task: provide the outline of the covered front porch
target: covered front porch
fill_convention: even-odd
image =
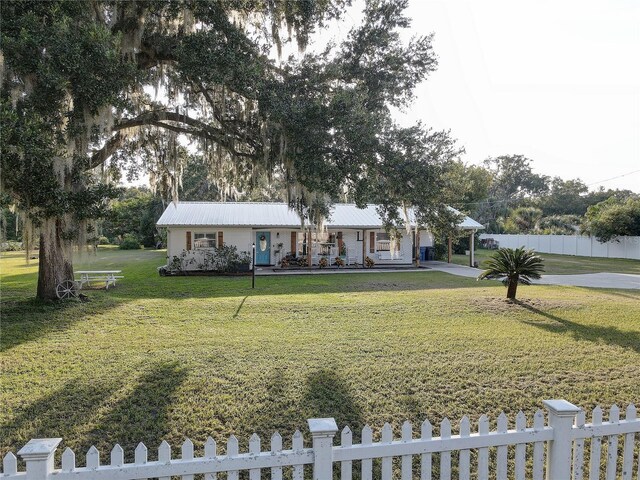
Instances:
[[[362,265],[367,262],[379,265],[411,265],[413,258],[413,235],[394,237],[380,229],[353,229],[343,228],[337,229],[331,228],[323,231],[309,229],[298,231],[295,235],[295,246],[293,242],[293,231],[292,235],[292,248],[288,256],[283,259],[291,264],[294,257],[297,260],[295,264],[299,265],[304,264],[308,266],[318,265],[333,266],[331,265],[347,266]]]

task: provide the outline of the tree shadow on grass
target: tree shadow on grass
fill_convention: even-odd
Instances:
[[[95,444],[109,442],[109,448],[118,443],[125,451],[125,460],[133,461],[135,448],[139,442],[144,442],[150,452],[156,451],[162,440],[166,439],[170,432],[171,408],[174,403],[177,390],[186,379],[188,370],[175,361],[157,363],[145,368],[144,372],[139,378],[133,389],[115,403],[100,420],[87,438],[88,444]],[[180,448],[177,444],[172,448]]]
[[[77,438],[78,431],[87,425],[91,425],[96,414],[107,402],[117,388],[116,381],[108,382],[104,381],[99,384],[92,384],[81,378],[75,378],[66,383],[60,388],[37,399],[29,404],[26,398],[23,406],[19,406],[13,416],[9,418],[5,417],[0,425],[1,452],[2,456],[8,451],[17,451],[32,438],[44,438],[61,437],[65,439]]]
[[[515,303],[524,309],[535,314],[546,318],[553,321],[553,323],[544,322],[544,323],[524,319],[523,323],[554,333],[569,333],[577,340],[584,340],[598,343],[602,342],[610,345],[617,346],[640,353],[640,333],[632,331],[621,330],[612,326],[603,327],[591,325],[585,325],[567,320],[539,309],[520,301],[516,300]]]
[[[95,445],[99,450],[102,458],[107,458],[114,444],[118,443],[124,448],[127,461],[132,461],[136,445],[142,440],[152,453],[169,431],[170,410],[176,391],[186,377],[186,369],[179,367],[177,362],[153,364],[139,377],[130,391],[119,392],[127,383],[126,379],[106,381],[102,376],[98,381],[89,381],[85,378],[76,378],[66,383],[60,388],[21,408],[16,415],[0,424],[0,456],[9,451],[16,451],[33,438],[44,438],[61,437],[63,442],[57,453],[58,460],[65,446],[75,450],[78,465],[84,464],[84,456],[91,445]]]
[[[265,387],[265,396],[251,409],[239,418],[235,429],[240,435],[239,439],[242,445],[248,440],[245,434],[254,431],[267,438],[276,430],[282,435],[285,448],[290,448],[292,436],[297,428],[304,434],[305,444],[310,444],[311,437],[308,433],[307,419],[333,417],[341,429],[348,425],[358,437],[363,424],[363,410],[355,399],[347,382],[336,372],[326,368],[314,370],[301,379],[288,374],[287,368],[277,368],[272,371]]]
[[[609,291],[605,292],[606,294],[614,296],[617,296],[630,299],[636,300],[640,300],[640,290],[638,290],[637,293],[628,293]]]
[[[359,437],[361,429],[364,425],[363,410],[354,397],[348,384],[335,370],[325,368],[314,371],[306,377],[306,386],[302,401],[308,418],[318,418],[333,417],[341,429],[347,426],[351,428],[355,436]]]
[[[3,302],[1,306],[2,318],[2,331],[0,337],[0,352],[4,352],[22,344],[33,341],[52,333],[64,331],[73,324],[98,312],[105,312],[123,302],[111,298],[107,303],[99,301],[94,304],[83,303],[78,300],[68,300],[52,302],[47,302],[33,299]]]

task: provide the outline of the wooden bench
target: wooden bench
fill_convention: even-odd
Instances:
[[[74,273],[80,275],[80,280],[77,281],[80,289],[85,285],[91,286],[91,281],[105,282],[105,289],[108,289],[110,285],[116,286],[116,280],[125,277],[122,275],[116,275],[121,273],[121,270],[96,270],[94,271],[87,270],[83,271],[78,271]]]

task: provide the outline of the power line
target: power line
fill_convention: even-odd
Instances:
[[[587,187],[595,185],[606,182],[612,180],[620,178],[636,173],[640,172],[640,168],[636,170],[632,171],[624,174],[613,177],[607,179],[592,183],[587,185]]]
[[[453,205],[457,206],[455,207],[465,205],[463,206],[480,205],[491,205],[491,206],[503,203],[506,203],[521,200],[516,198],[507,198],[509,199],[486,200],[479,201],[475,202],[471,202],[457,203]],[[532,198],[531,196],[526,198]]]

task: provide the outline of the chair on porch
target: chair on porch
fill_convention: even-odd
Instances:
[[[358,259],[356,247],[353,243],[346,243],[346,259],[345,261],[346,265],[358,265]]]

